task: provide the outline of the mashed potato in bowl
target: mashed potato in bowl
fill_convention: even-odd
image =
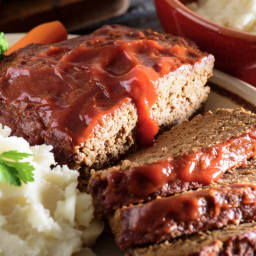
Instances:
[[[20,187],[12,186],[0,181],[0,256],[68,256],[80,251],[86,246],[91,246],[103,229],[103,224],[93,219],[93,208],[91,196],[85,193],[78,192],[77,183],[78,172],[70,169],[66,166],[62,167],[58,166],[52,169],[51,166],[56,164],[52,153],[50,152],[51,146],[43,145],[30,147],[28,143],[22,138],[10,136],[10,129],[6,127],[4,129],[0,124],[0,154],[6,151],[15,150],[21,152],[33,154],[33,156],[27,159],[34,167],[34,182],[24,184]],[[92,250],[85,248],[83,255],[93,255]]]
[[[201,16],[214,22],[221,25],[246,32],[252,33],[256,34],[256,0],[200,0],[197,2],[191,3],[187,5],[189,8],[197,13]]]

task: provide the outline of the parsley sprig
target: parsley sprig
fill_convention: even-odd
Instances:
[[[22,183],[28,184],[27,183],[35,180],[34,179],[33,173],[34,167],[28,162],[19,162],[22,160],[31,156],[33,155],[26,153],[21,153],[15,150],[11,151],[3,152],[0,156],[0,182],[4,182],[5,181],[10,185],[21,186]]]
[[[3,32],[0,32],[0,60],[4,55],[3,56],[4,52],[8,49],[8,43],[6,38],[5,37]]]

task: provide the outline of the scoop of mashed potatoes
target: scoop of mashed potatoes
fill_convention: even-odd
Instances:
[[[33,154],[33,156],[25,160],[30,162],[34,167],[34,181],[20,187],[11,186],[4,182],[0,183],[0,256],[68,256],[83,250],[83,255],[93,255],[92,250],[83,247],[91,245],[102,231],[103,227],[102,223],[98,222],[93,219],[93,208],[91,196],[85,193],[82,193],[77,190],[77,183],[78,171],[70,170],[67,166],[51,168],[52,165],[56,165],[53,155],[50,151],[52,146],[43,145],[31,147],[23,138],[9,136],[10,132],[9,128],[0,126],[0,153],[11,150]]]
[[[218,24],[246,32],[252,33],[256,33],[256,1],[254,0],[200,0],[194,3],[188,4],[188,7],[202,16]]]

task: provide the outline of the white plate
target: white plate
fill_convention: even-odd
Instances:
[[[209,80],[221,88],[238,96],[247,102],[256,107],[256,88],[251,85],[233,77],[215,69],[214,74],[215,75]],[[111,234],[107,234],[105,233],[99,240],[96,244],[94,248],[95,253],[99,256],[121,256],[123,255],[120,251],[115,245]],[[208,99],[204,107],[205,111],[212,110],[223,107],[226,108],[234,108],[239,106],[239,103],[233,102],[231,95],[228,97],[212,91],[210,94]],[[24,35],[19,33],[17,34],[6,34],[6,36],[10,46],[18,40],[18,39]],[[72,35],[69,37],[73,37],[76,35]]]

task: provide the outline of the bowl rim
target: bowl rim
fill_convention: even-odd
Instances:
[[[163,0],[165,1],[179,12],[183,14],[185,16],[197,23],[209,29],[213,30],[218,33],[232,37],[249,41],[256,41],[256,35],[253,34],[248,32],[245,32],[230,28],[220,25],[205,18],[201,16],[195,12],[190,9],[184,4],[179,0]],[[157,1],[159,0],[154,0]]]

